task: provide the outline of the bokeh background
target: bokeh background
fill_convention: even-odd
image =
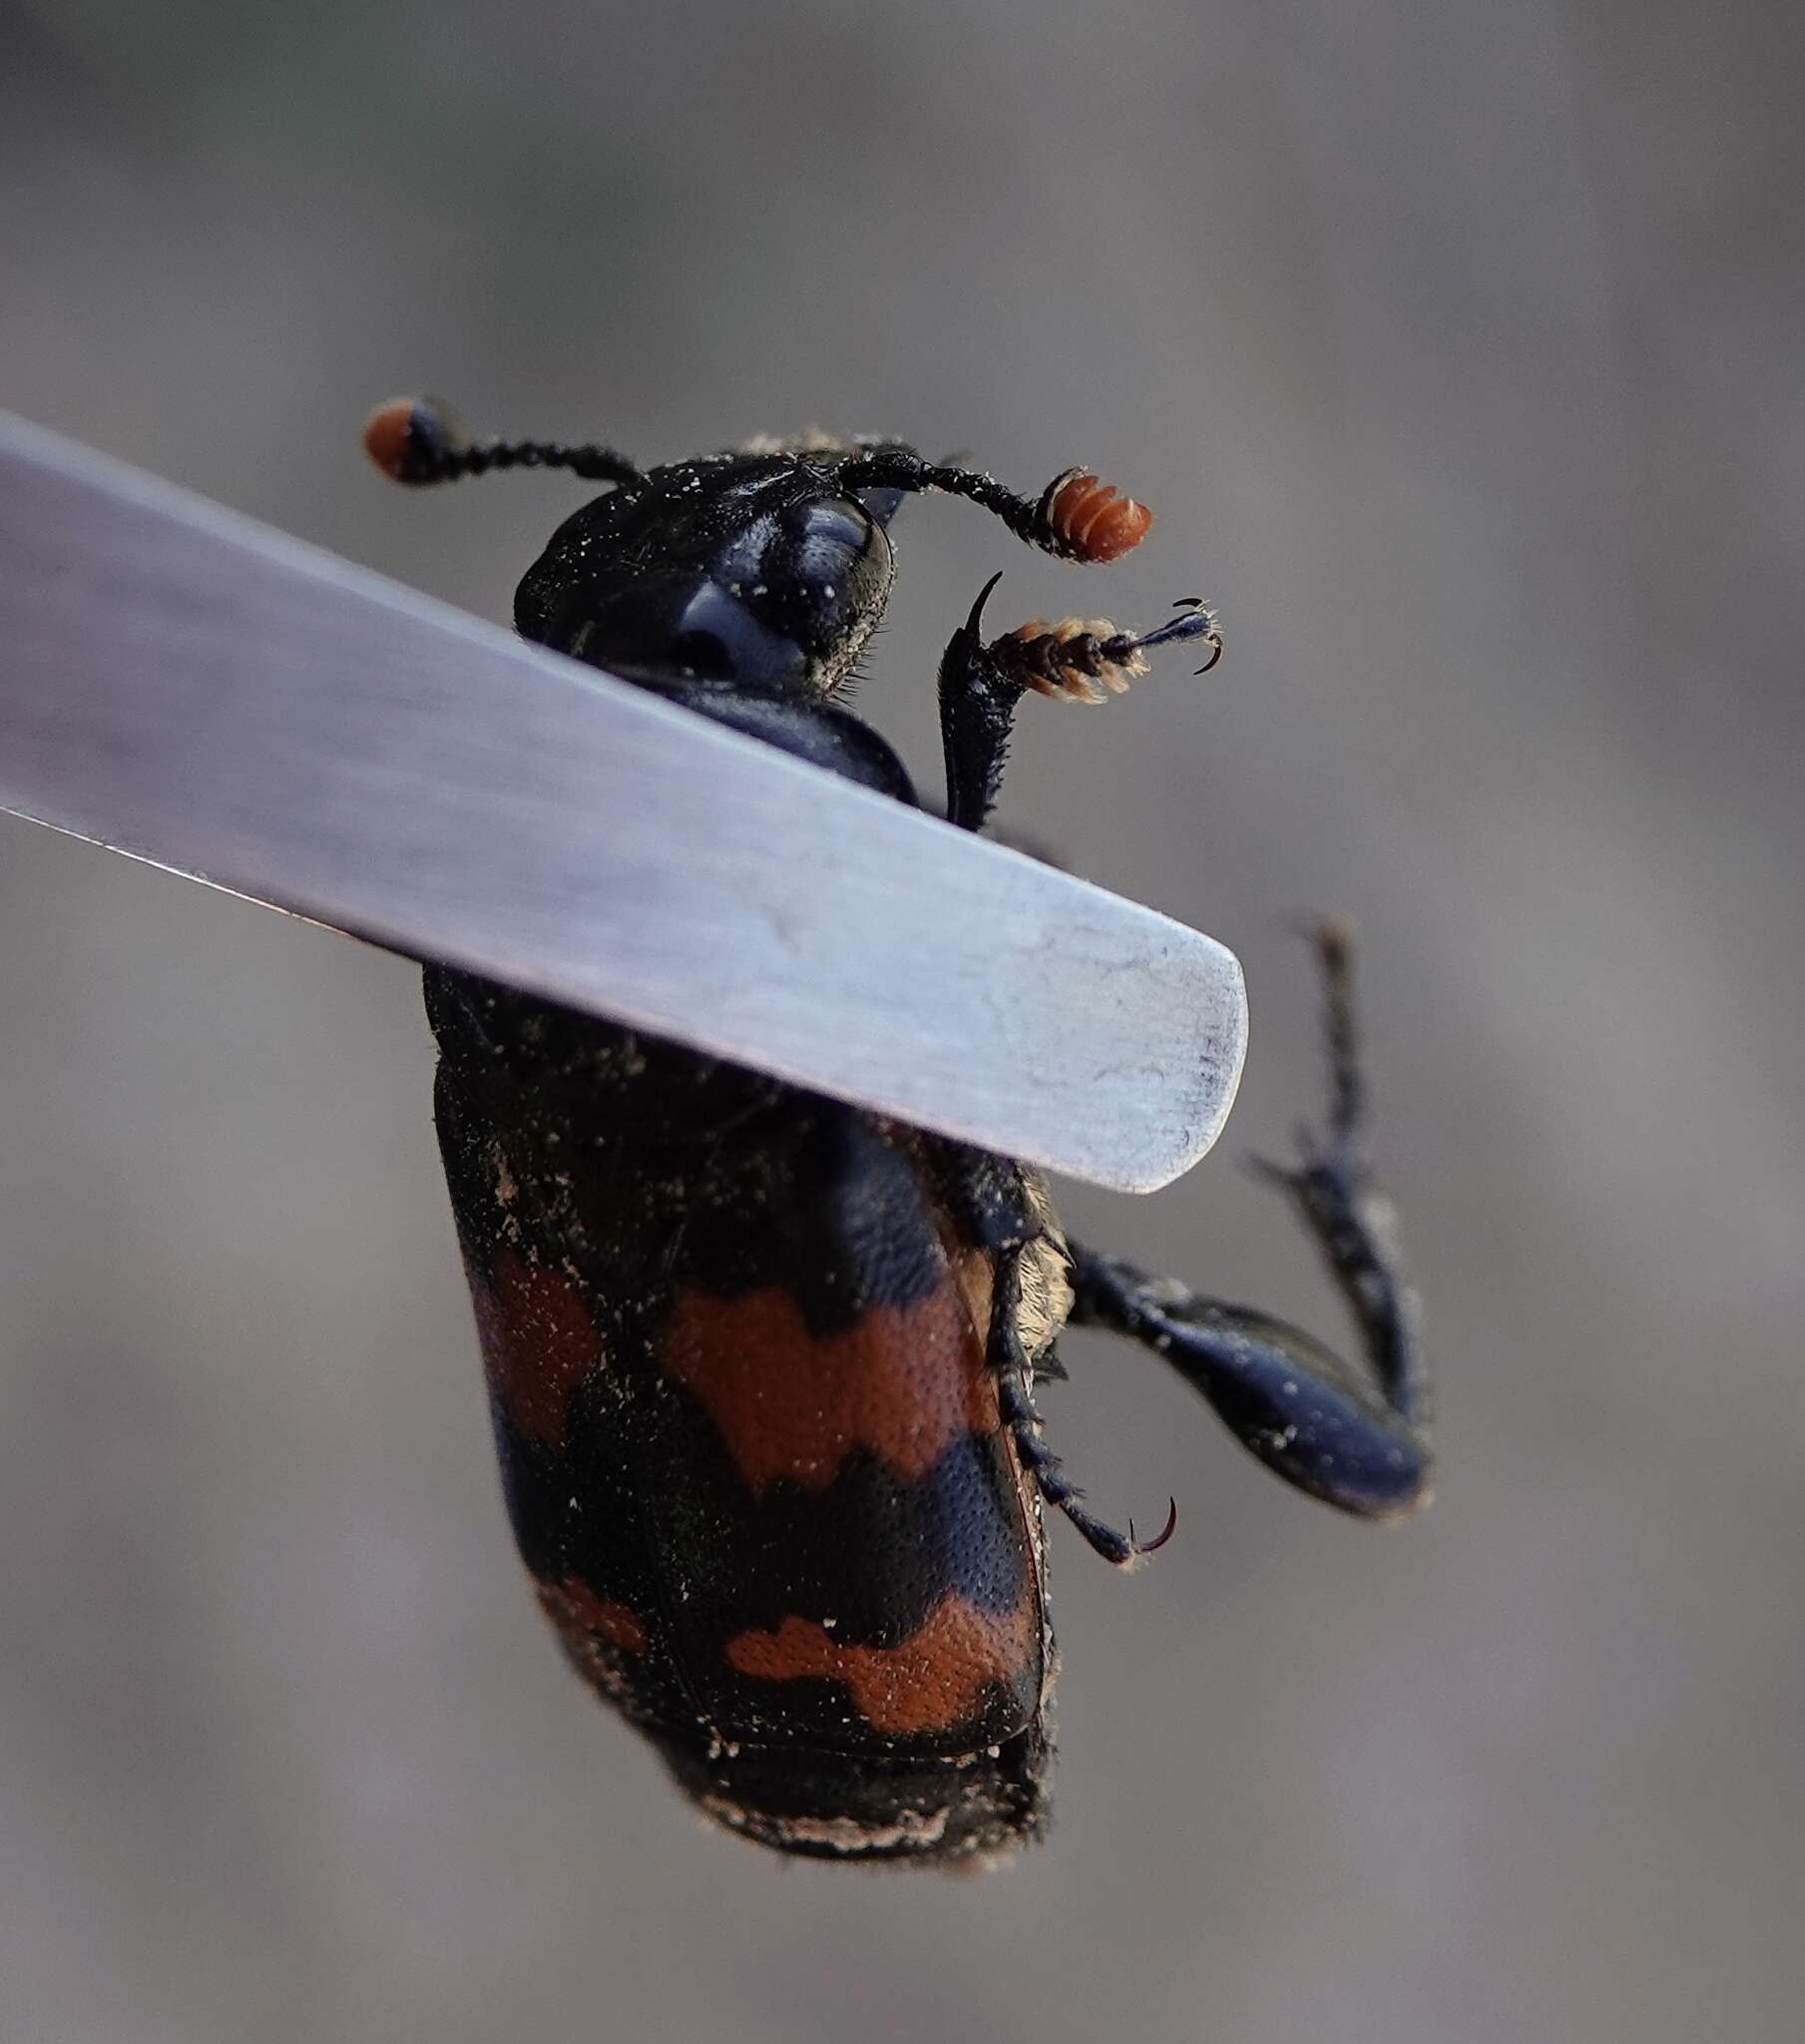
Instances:
[[[1236,1156],[1280,1143],[1317,1096],[1316,1020],[1295,915],[1329,905],[1360,921],[1383,1159],[1402,1207],[1442,1376],[1440,1502],[1401,1532],[1354,1527],[1273,1484],[1147,1356],[1075,1337],[1055,1436],[1108,1511],[1182,1515],[1158,1566],[1124,1582],[1056,1530],[1064,1757],[1055,1840],[1016,1871],[973,1883],[792,1868],[697,1827],[640,1745],[569,1679],[518,1575],[491,1465],[476,1354],[429,1123],[430,1050],[404,963],[15,822],[0,846],[0,2038],[27,2040],[873,2039],[1792,2040],[1801,2008],[1805,1135],[1801,281],[1798,10],[1550,0],[759,6],[0,1],[0,402],[492,616],[581,485],[530,477],[405,499],[364,468],[355,430],[373,400],[426,386],[496,429],[604,437],[654,460],[814,422],[965,448],[1023,487],[1084,459],[1158,507],[1151,541],[1105,578],[1029,558],[968,507],[923,503],[898,520],[904,575],[864,704],[933,782],[932,664],[981,579],[1004,566],[999,613],[1093,608],[1147,622],[1192,590],[1222,603],[1229,655],[1203,683],[1173,663],[1103,714],[1030,703],[1004,809],[1081,870],[1216,932],[1247,962],[1254,1047],[1230,1139],[1187,1183],[1145,1203],[1073,1191],[1067,1217],[1093,1240],[1341,1332],[1311,1258]]]

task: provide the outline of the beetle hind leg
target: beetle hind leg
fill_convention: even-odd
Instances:
[[[1322,1137],[1306,1125],[1297,1132],[1298,1164],[1291,1166],[1256,1157],[1254,1169],[1288,1197],[1321,1251],[1359,1328],[1368,1360],[1390,1411],[1422,1428],[1428,1422],[1429,1386],[1420,1340],[1418,1298],[1401,1266],[1391,1202],[1376,1188],[1360,1149],[1367,1102],[1353,995],[1351,934],[1345,922],[1330,918],[1313,930],[1325,988],[1325,1033],[1330,1067],[1330,1098]]]
[[[1074,1325],[1098,1325],[1137,1339],[1163,1356],[1209,1403],[1239,1441],[1276,1473],[1306,1492],[1360,1517],[1399,1517],[1426,1502],[1429,1492],[1428,1383],[1418,1335],[1416,1295],[1404,1276],[1392,1236],[1390,1210],[1359,1155],[1364,1103],[1351,984],[1351,946],[1344,926],[1326,922],[1314,934],[1325,983],[1331,1101],[1322,1135],[1303,1131],[1294,1167],[1261,1162],[1258,1169],[1284,1192],[1317,1244],[1359,1329],[1366,1368],[1356,1368],[1307,1332],[1250,1307],[1202,1295],[1175,1281],[1147,1276],[1124,1262],[1074,1247]]]
[[[1084,1493],[1065,1476],[1061,1460],[1047,1444],[1032,1394],[1035,1379],[1062,1380],[1067,1373],[1050,1350],[1032,1361],[1022,1341],[1018,1278],[1013,1272],[1000,1297],[993,1339],[997,1352],[995,1372],[1000,1413],[1023,1466],[1043,1500],[1063,1514],[1098,1555],[1115,1566],[1129,1570],[1171,1538],[1177,1508],[1172,1501],[1163,1530],[1149,1542],[1138,1541],[1131,1519],[1126,1534],[1094,1515],[1083,1502]]]

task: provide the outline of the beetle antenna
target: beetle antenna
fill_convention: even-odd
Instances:
[[[1037,499],[1013,492],[986,473],[958,465],[930,463],[909,446],[892,444],[876,447],[846,463],[836,473],[836,482],[850,489],[878,488],[910,492],[939,492],[961,497],[992,512],[1023,541],[1061,558],[1084,562],[1111,562],[1138,544],[1152,522],[1151,510],[1081,468],[1070,468],[1057,475]]]
[[[625,483],[639,479],[640,469],[617,451],[592,444],[576,445],[530,441],[474,440],[460,416],[440,399],[426,396],[391,400],[374,410],[363,428],[363,444],[373,463],[393,480],[417,487],[513,467],[566,469],[586,480]]]

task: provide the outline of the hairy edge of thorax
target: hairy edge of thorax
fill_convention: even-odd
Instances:
[[[1043,1179],[1038,1174],[1024,1169],[1022,1179],[1025,1200],[1039,1228],[1019,1253],[1017,1332],[1029,1361],[1038,1362],[1052,1346],[1070,1314],[1074,1301],[1069,1248]]]

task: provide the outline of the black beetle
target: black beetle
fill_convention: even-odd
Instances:
[[[1356,1370],[1304,1331],[1067,1242],[1037,1176],[1015,1163],[468,975],[429,966],[426,1005],[440,1048],[436,1121],[483,1349],[508,1507],[522,1555],[573,1664],[653,1742],[698,1806],[734,1831],[791,1854],[955,1865],[1003,1856],[1045,1827],[1053,1672],[1042,1501],[1056,1505],[1111,1563],[1130,1567],[1172,1531],[1142,1544],[1094,1518],[1044,1442],[1032,1387],[1061,1373],[1054,1344],[1063,1325],[1105,1326],[1148,1344],[1198,1389],[1241,1443],[1297,1488],[1368,1519],[1401,1516],[1427,1497],[1426,1382],[1409,1291],[1357,1148],[1362,1115],[1346,934],[1330,924],[1316,932],[1326,987],[1332,1082],[1326,1131],[1290,1170],[1267,1165],[1317,1243],[1358,1324],[1368,1369]],[[984,506],[1024,541],[1076,562],[1112,560],[1142,538],[1151,514],[1083,470],[1067,469],[1035,499],[889,440],[768,443],[645,471],[604,447],[474,441],[442,404],[401,399],[371,416],[365,446],[397,481],[425,484],[507,467],[558,467],[613,486],[566,520],[518,588],[515,619],[523,635],[911,804],[914,786],[891,747],[835,699],[882,612],[894,574],[888,522],[904,494],[939,490]],[[945,650],[939,681],[950,823],[977,830],[995,802],[1014,714],[1028,690],[1096,701],[1124,687],[1159,644],[1194,640],[1220,655],[1213,617],[1194,599],[1145,636],[1076,619],[984,639],[981,618],[994,576]]]

